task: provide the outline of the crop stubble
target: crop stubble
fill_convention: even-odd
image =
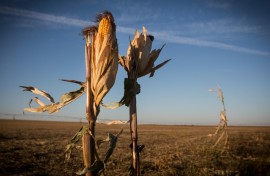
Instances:
[[[139,139],[138,144],[146,145],[141,154],[141,167],[142,175],[151,176],[172,175],[270,175],[270,127],[239,127],[229,126],[229,149],[223,153],[218,149],[222,149],[221,145],[214,149],[211,147],[214,145],[216,138],[206,136],[216,129],[212,126],[191,126],[169,125],[139,125]],[[0,120],[0,175],[59,175],[75,175],[76,171],[83,167],[80,148],[74,150],[69,161],[64,162],[64,154],[65,146],[73,136],[80,128],[83,124],[81,123],[61,122],[25,121],[13,120]],[[123,133],[118,140],[117,146],[106,167],[106,175],[128,175],[128,170],[131,164],[130,138],[128,125],[125,125]],[[96,138],[101,139],[105,139],[108,132],[117,134],[123,125],[106,125],[98,124],[96,128]],[[104,153],[109,144],[102,144],[100,154]]]

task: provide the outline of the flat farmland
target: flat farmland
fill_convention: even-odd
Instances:
[[[149,176],[208,175],[270,175],[270,127],[243,127],[229,126],[228,131],[229,134],[228,149],[222,152],[224,141],[220,141],[219,145],[215,148],[212,148],[218,137],[209,137],[208,134],[214,133],[216,128],[213,126],[192,126],[170,125],[139,125],[139,144],[145,146],[140,155],[141,161],[141,169],[142,175]],[[66,146],[77,131],[85,124],[81,123],[65,122],[30,121],[10,120],[0,120],[0,175],[7,176],[20,175],[24,176],[33,175],[50,175],[54,176],[63,175],[76,175],[75,172],[83,168],[82,153],[80,147],[74,149],[70,159],[65,162],[65,157],[64,152]],[[98,124],[96,127],[96,139],[103,139],[107,138],[108,132],[116,134],[123,128],[124,130],[119,138],[114,152],[106,165],[106,169],[105,174],[108,176],[129,175],[129,168],[131,164],[131,157],[129,129],[129,125],[110,125]],[[99,152],[101,159],[110,145],[106,143],[100,147]]]

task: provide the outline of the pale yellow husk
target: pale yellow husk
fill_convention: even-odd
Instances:
[[[109,16],[104,16],[101,20],[96,34],[94,37],[93,46],[94,44],[94,56],[91,62],[91,89],[93,94],[94,108],[93,106],[94,111],[94,115],[98,115],[98,107],[102,101],[103,98],[113,86],[115,81],[118,68],[118,48],[116,36],[115,31],[115,25],[113,19]]]

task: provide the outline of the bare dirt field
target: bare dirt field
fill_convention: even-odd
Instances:
[[[225,152],[221,152],[223,142],[215,149],[212,148],[217,138],[206,136],[215,131],[215,127],[207,126],[193,126],[139,125],[139,144],[146,145],[141,154],[141,165],[142,175],[149,176],[208,175],[270,175],[270,127],[235,127],[229,126],[229,147]],[[74,135],[84,124],[80,123],[61,122],[25,121],[13,120],[0,120],[0,175],[7,176],[50,175],[54,176],[63,175],[76,175],[75,172],[83,168],[81,149],[75,149],[71,156],[70,160],[64,163],[64,154],[65,148],[69,141]],[[111,176],[128,175],[131,161],[129,126],[125,124],[123,133],[118,140],[117,145],[113,154],[106,165],[106,175]],[[105,139],[108,132],[117,134],[123,125],[97,125],[96,139]],[[99,152],[102,156],[109,144],[104,144]]]

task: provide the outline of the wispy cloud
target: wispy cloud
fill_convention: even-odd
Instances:
[[[224,43],[209,41],[191,38],[185,37],[168,35],[167,33],[156,32],[152,32],[153,35],[161,40],[167,41],[172,43],[181,44],[191,45],[198,46],[206,47],[217,48],[221,49],[234,51],[244,53],[259,55],[264,56],[270,56],[270,53],[268,52],[257,50],[252,49],[238,46],[226,44]]]
[[[63,16],[58,16],[50,14],[43,13],[32,11],[15,8],[8,7],[4,6],[0,6],[0,13],[8,15],[11,15],[25,17],[31,18],[39,20],[46,21],[63,24],[74,26],[84,27],[89,25],[93,25],[95,23],[88,21],[82,20],[71,18],[70,18]]]
[[[270,56],[270,53],[268,52],[237,46],[223,43],[197,39],[194,38],[184,37],[165,32],[159,31],[151,31],[151,32],[157,39],[177,44],[191,45],[196,46],[216,48],[233,51],[250,54],[265,56]],[[50,22],[63,24],[72,26],[83,27],[90,25],[93,25],[94,23],[89,21],[72,18],[67,17],[63,16],[58,16],[50,14],[43,13],[32,11],[15,8],[8,7],[4,6],[0,6],[0,13],[4,14],[30,18],[44,21],[48,21]],[[117,29],[120,33],[132,34],[134,33],[134,29],[128,27],[118,26]]]
[[[183,30],[185,31],[189,31],[190,33],[208,34],[218,34],[218,35],[222,34],[249,33],[259,33],[259,31],[261,27],[260,26],[250,25],[243,20],[237,20],[237,21],[233,19],[218,19],[218,20],[195,22],[182,25]]]

